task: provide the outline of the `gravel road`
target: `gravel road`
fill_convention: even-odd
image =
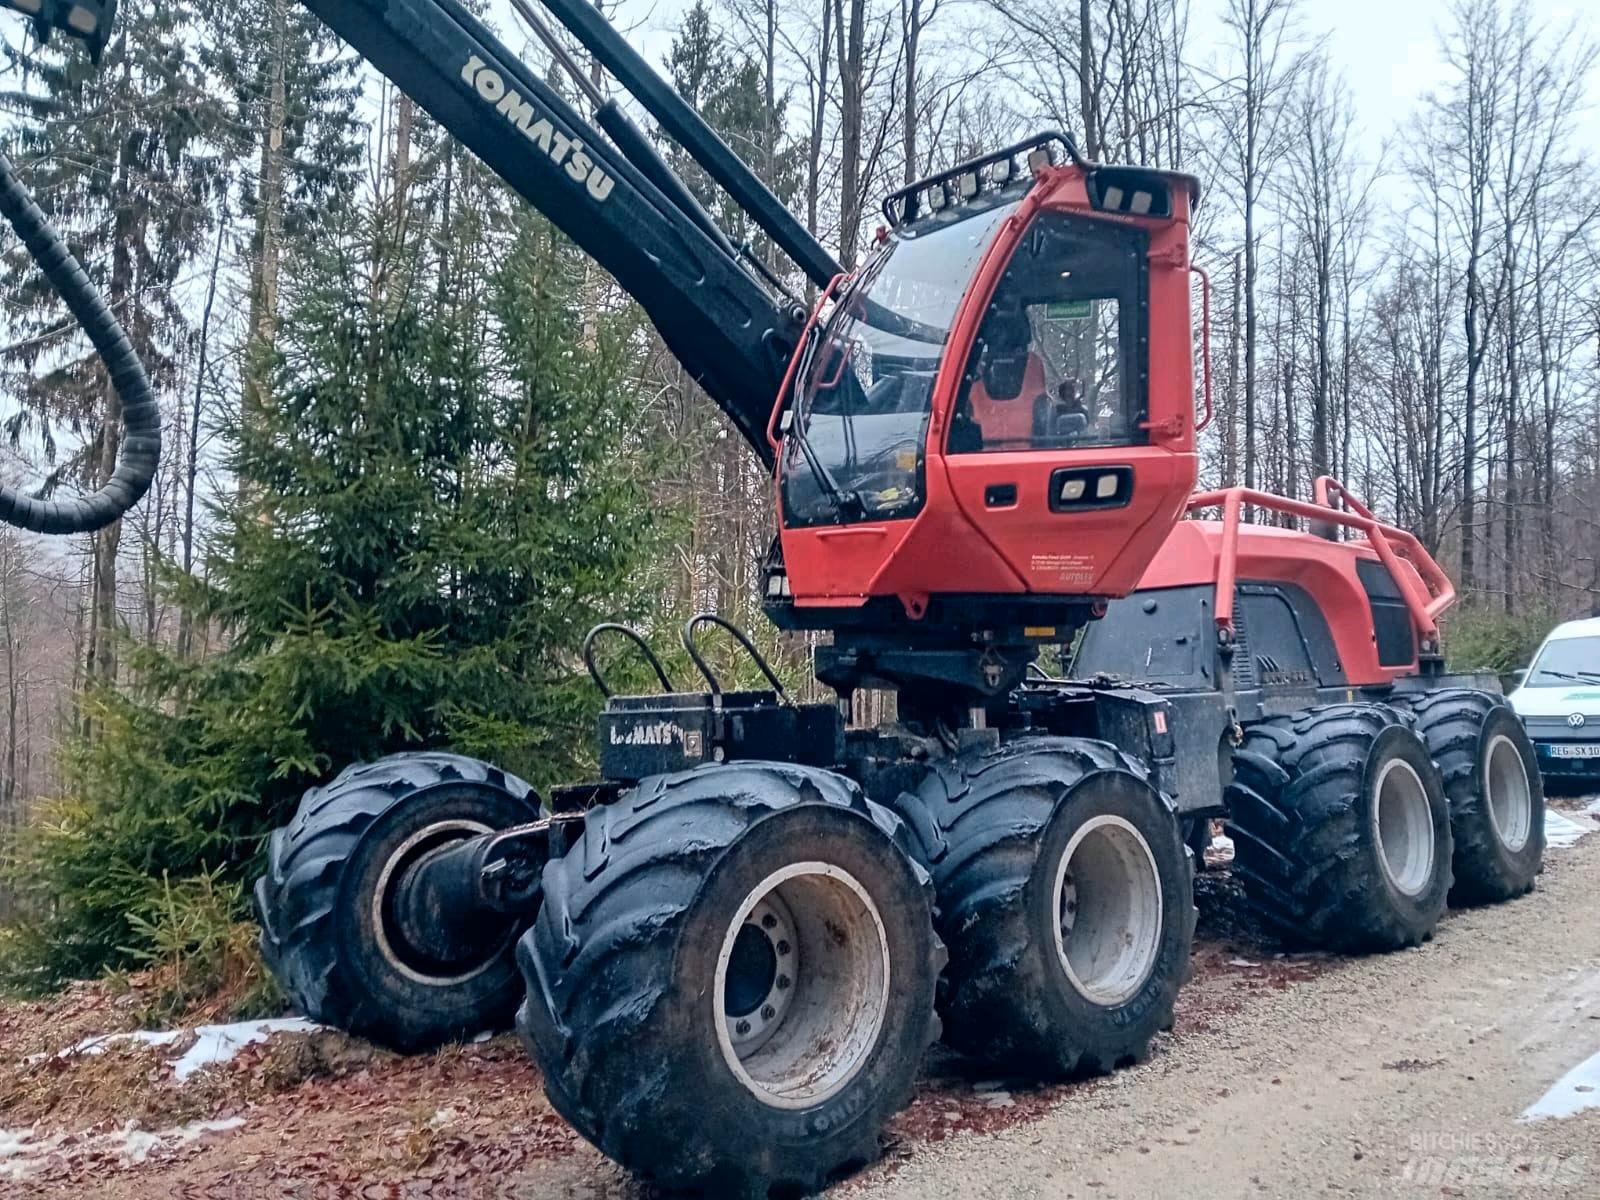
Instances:
[[[983,1137],[953,1137],[874,1168],[841,1190],[845,1195],[883,1200],[939,1197],[1164,1198],[1271,1196],[1600,1196],[1600,1106],[1563,1118],[1520,1123],[1518,1117],[1571,1069],[1600,1052],[1600,834],[1568,850],[1552,849],[1535,893],[1508,905],[1449,914],[1432,941],[1415,950],[1367,958],[1261,962],[1234,956],[1201,971],[1187,992],[1175,1034],[1148,1063],[1073,1092],[1042,1115]]]

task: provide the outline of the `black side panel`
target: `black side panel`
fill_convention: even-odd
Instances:
[[[1213,608],[1214,585],[1206,584],[1141,591],[1110,603],[1105,617],[1086,626],[1069,673],[1078,679],[1101,673],[1181,687],[1220,688],[1219,670],[1230,674],[1233,691],[1242,692],[1261,687],[1339,687],[1348,682],[1326,619],[1307,591],[1295,584],[1242,582],[1237,589],[1234,618],[1237,640],[1233,652],[1218,667]]]
[[[1105,616],[1086,625],[1069,673],[1076,678],[1088,678],[1101,673],[1190,687],[1215,687],[1213,588],[1209,584],[1143,591],[1110,602]]]
[[[1306,686],[1318,683],[1308,647],[1289,601],[1279,588],[1247,585],[1239,589],[1238,608],[1245,617],[1244,626],[1248,631],[1248,639],[1240,649],[1253,660],[1258,684],[1263,687],[1278,685]]]
[[[1381,562],[1373,560],[1357,560],[1357,574],[1368,596],[1377,643],[1379,662],[1381,666],[1404,666],[1413,663],[1417,656],[1413,627],[1403,597],[1396,581]]]
[[[764,464],[773,460],[764,432],[798,328],[774,297],[484,27],[456,0],[303,0],[307,6],[607,270],[642,305],[676,358],[730,417]]]
[[[1256,685],[1264,688],[1313,686],[1338,687],[1347,682],[1326,617],[1307,591],[1294,583],[1249,583],[1240,584],[1237,607],[1246,617],[1247,638],[1240,650],[1252,656]]]

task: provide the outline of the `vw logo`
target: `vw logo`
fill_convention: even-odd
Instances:
[[[1570,727],[1575,729],[1584,727],[1586,722],[1585,716],[1580,712],[1575,712],[1568,715],[1567,722]]]

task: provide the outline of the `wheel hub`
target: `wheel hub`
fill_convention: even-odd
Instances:
[[[781,1023],[795,995],[794,980],[800,968],[792,917],[775,891],[755,905],[738,930],[729,955],[723,992],[723,1021],[730,1026],[730,1039],[741,1058],[751,1055]]]
[[[372,897],[372,923],[379,951],[398,971],[417,982],[433,986],[454,986],[469,980],[493,965],[516,934],[515,922],[486,913],[466,931],[445,937],[446,931],[460,925],[437,911],[417,911],[415,906],[400,901],[421,866],[467,839],[494,832],[488,824],[470,819],[448,819],[429,824],[406,837],[390,856],[379,875]]]
[[[1495,831],[1506,850],[1515,853],[1525,846],[1532,830],[1533,818],[1532,791],[1524,759],[1516,744],[1508,737],[1502,734],[1492,738],[1487,745],[1481,774],[1490,816]]]
[[[1074,833],[1059,861],[1054,884],[1055,935],[1059,959],[1071,985],[1090,1002],[1108,1007],[1126,1001],[1143,987],[1158,959],[1163,923],[1163,899],[1154,855],[1142,834],[1124,818],[1107,814],[1090,819]]]
[[[749,893],[727,928],[717,965],[713,990],[717,1038],[727,1065],[738,1080],[764,1104],[785,1109],[807,1108],[839,1092],[862,1070],[881,1033],[888,1005],[891,970],[887,934],[875,902],[862,884],[842,868],[827,863],[803,861],[773,872]]]
[[[1434,871],[1435,841],[1433,815],[1426,788],[1416,770],[1401,758],[1393,758],[1385,763],[1377,779],[1374,809],[1375,838],[1381,865],[1390,883],[1399,891],[1408,896],[1419,895],[1425,888]]]
[[[1078,903],[1076,883],[1069,869],[1064,871],[1060,894],[1059,920],[1061,933],[1064,939],[1070,939],[1076,920]]]

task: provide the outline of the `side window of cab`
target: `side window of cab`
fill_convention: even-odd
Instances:
[[[1140,427],[1147,409],[1142,353],[1145,343],[1146,235],[1140,230],[1065,214],[1041,213],[1019,244],[983,314],[958,387],[945,450],[952,455],[1134,445],[1148,440]]]

